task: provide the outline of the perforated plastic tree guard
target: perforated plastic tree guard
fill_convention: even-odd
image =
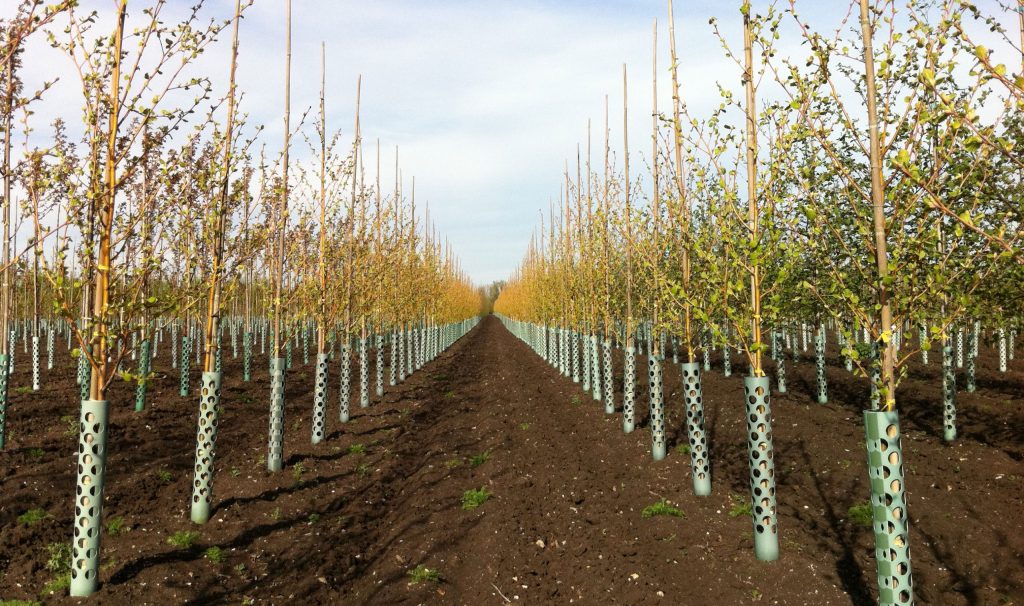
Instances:
[[[956,419],[956,382],[955,373],[953,367],[953,359],[952,348],[948,345],[943,348],[943,430],[944,440],[949,441],[955,440],[957,436]]]
[[[367,339],[360,337],[359,344],[359,358],[360,362],[359,375],[360,408],[365,408],[369,406],[369,365],[367,345]]]
[[[314,445],[320,443],[324,438],[325,434],[327,399],[328,355],[325,353],[318,353],[316,357],[314,400],[311,441]]]
[[[139,377],[136,389],[135,411],[144,411],[151,364],[151,354],[150,339],[144,339],[140,346],[140,353],[138,363],[138,371]]]
[[[283,464],[284,407],[284,387],[286,364],[284,358],[271,358],[271,389],[269,443],[267,462],[269,472],[282,470]]]
[[[651,450],[653,459],[657,461],[664,459],[667,453],[662,378],[662,369],[657,356],[649,355],[648,360],[650,411],[650,421],[652,445]]]
[[[770,385],[768,377],[744,377],[748,435],[748,456],[752,504],[752,515],[754,534],[755,554],[758,560],[765,561],[777,560],[779,553],[774,468],[774,457],[770,400]]]
[[[182,337],[181,358],[179,365],[180,377],[180,382],[179,395],[183,397],[188,396],[190,389],[190,381],[191,347],[192,341],[188,336]]]
[[[825,355],[825,332],[821,328],[818,333],[814,338],[814,342],[816,358],[817,397],[818,404],[826,404],[828,400]]]
[[[350,418],[351,382],[351,373],[350,346],[347,341],[341,346],[341,373],[339,390],[340,394],[339,422],[346,423]]]
[[[96,591],[98,583],[103,494],[105,475],[106,441],[108,417],[108,401],[85,400],[81,402],[80,418],[78,460],[71,570],[70,595],[77,597],[89,596]]]
[[[626,346],[624,353],[623,386],[623,426],[624,432],[628,433],[633,431],[635,424],[635,390],[636,376],[635,361],[636,357],[635,350],[632,346]]]
[[[0,449],[4,449],[6,438],[6,418],[8,402],[9,374],[8,356],[5,354],[0,354]]]
[[[879,600],[881,606],[906,606],[914,603],[911,563],[908,540],[908,517],[905,490],[903,461],[898,414],[894,411],[864,411],[866,445],[871,494]]]
[[[612,342],[607,337],[604,341],[603,357],[604,367],[604,401],[606,414],[613,414],[615,410],[614,407],[614,402],[612,358]]]
[[[690,447],[691,465],[694,493],[698,496],[706,496],[711,494],[711,480],[707,439],[704,427],[704,413],[699,363],[694,362],[681,363],[682,384],[687,427],[687,435]]]
[[[209,520],[211,510],[213,481],[215,465],[215,449],[220,411],[221,374],[217,372],[203,372],[197,431],[195,463],[191,509],[191,519],[194,523],[203,524]]]

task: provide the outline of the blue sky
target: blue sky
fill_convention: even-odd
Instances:
[[[577,143],[585,143],[587,118],[593,118],[595,161],[598,156],[605,93],[610,95],[614,149],[620,145],[622,63],[630,65],[630,135],[633,170],[641,170],[650,145],[651,28],[654,18],[659,22],[659,104],[664,110],[669,104],[666,2],[631,0],[617,2],[456,0],[420,1],[293,0],[292,116],[317,103],[319,83],[319,45],[326,41],[328,127],[351,135],[357,74],[362,74],[362,130],[369,154],[377,137],[385,151],[384,175],[392,175],[393,146],[398,144],[406,185],[415,174],[418,204],[428,200],[439,231],[448,237],[468,274],[479,284],[506,277],[520,261],[541,211],[558,192],[565,159],[575,159]],[[238,84],[246,94],[243,106],[253,123],[263,123],[268,150],[278,150],[282,140],[285,0],[257,0],[241,24]],[[741,42],[738,2],[698,2],[676,0],[675,13],[684,100],[701,116],[717,101],[716,81],[739,90],[739,70],[726,59],[707,22],[710,16],[718,17],[721,30]],[[77,85],[66,58],[37,39],[26,58],[26,65],[46,65],[64,78],[37,109],[36,129],[45,131],[44,122],[64,108],[80,106]],[[843,0],[798,3],[803,16],[822,29],[834,29],[849,5]],[[228,42],[227,36],[195,67],[218,83],[218,95],[226,91]],[[234,0],[207,0],[206,15],[230,18]],[[101,21],[112,13],[113,0],[80,0],[84,8],[101,10]],[[170,11],[180,15],[193,1],[169,0]],[[799,52],[799,39],[782,40],[782,52]],[[52,77],[52,72],[30,70],[29,83]],[[305,146],[299,138],[292,155],[302,158]],[[150,3],[129,0],[130,12]],[[68,119],[78,123],[77,109]]]

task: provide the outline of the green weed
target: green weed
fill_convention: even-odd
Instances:
[[[407,572],[408,576],[412,579],[411,582],[416,583],[425,582],[440,583],[442,579],[438,570],[428,568],[421,564],[415,568]]]
[[[177,531],[167,539],[167,543],[170,545],[183,548],[190,548],[199,537],[199,533],[195,531]]]
[[[462,497],[462,510],[471,510],[480,506],[488,500],[492,495],[485,486],[478,489],[472,489],[465,491]]]
[[[751,503],[749,500],[739,495],[731,494],[732,506],[729,512],[729,517],[751,516],[753,511]]]
[[[37,508],[34,508],[27,511],[17,517],[18,524],[22,524],[27,526],[31,526],[51,516],[45,510]]]
[[[651,518],[657,516],[684,517],[684,513],[679,509],[671,505],[663,498],[662,500],[646,507],[642,510],[641,515],[644,518]]]
[[[871,527],[873,523],[873,519],[872,508],[870,502],[864,502],[850,507],[847,513],[849,520],[859,525],[866,527]]]

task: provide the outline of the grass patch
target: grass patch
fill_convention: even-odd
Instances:
[[[438,569],[431,569],[421,564],[415,568],[406,572],[411,579],[412,583],[430,582],[435,583],[440,583],[442,579]]]
[[[69,589],[71,582],[71,574],[69,572],[57,577],[45,584],[41,593],[44,594],[61,594]]]
[[[461,458],[456,457],[448,460],[444,463],[445,467],[449,469],[453,469],[462,466],[463,462]]]
[[[0,599],[0,606],[40,606],[40,603],[37,601],[28,600],[12,599]]]
[[[478,489],[472,489],[465,491],[462,497],[462,510],[471,510],[480,506],[488,500],[492,495],[485,486]]]
[[[739,495],[735,494],[730,496],[732,502],[732,506],[729,512],[729,517],[752,516],[752,506],[750,501]]]
[[[169,484],[173,479],[173,474],[169,470],[165,469],[161,469],[156,472],[157,479],[164,484]]]
[[[657,516],[684,517],[684,513],[679,509],[671,505],[664,498],[662,500],[646,507],[642,510],[641,515],[644,518],[651,518]]]
[[[199,537],[199,533],[195,531],[177,531],[167,539],[167,543],[170,545],[183,548],[190,548]]]
[[[530,425],[529,423],[524,422],[519,424],[519,429],[524,431],[529,429]]]
[[[48,559],[45,565],[46,569],[54,574],[54,578],[45,584],[42,591],[43,594],[62,593],[70,587],[71,577],[71,561],[73,556],[71,544],[66,542],[48,544],[46,548],[48,553]]]
[[[470,457],[469,463],[471,467],[477,467],[481,465],[489,460],[489,452],[485,452]]]
[[[308,516],[307,523],[309,525],[314,525],[318,523],[320,519],[320,515],[317,513],[312,513]]]
[[[79,436],[79,422],[70,415],[64,415],[60,419],[64,427],[62,433],[63,437],[72,438]]]
[[[51,516],[45,510],[38,508],[34,508],[25,512],[17,517],[17,523],[28,526],[32,526],[37,523]]]
[[[871,503],[866,501],[865,502],[852,506],[847,510],[848,519],[858,525],[870,528],[873,524],[873,517]]]
[[[128,528],[125,527],[125,521],[123,516],[116,516],[109,519],[106,523],[106,531],[109,536],[118,536],[128,531]]]
[[[203,557],[215,564],[220,564],[224,562],[225,556],[221,548],[217,546],[212,546],[205,550]]]
[[[294,483],[298,484],[302,481],[302,477],[306,470],[305,466],[301,463],[297,463],[293,468],[292,476]]]
[[[280,506],[273,508],[270,514],[271,519],[277,521],[281,519],[282,515]]]
[[[348,449],[348,453],[353,455],[360,454],[365,454],[365,446],[360,443],[352,444]]]
[[[30,393],[33,391],[31,386],[21,386],[14,388],[14,392],[21,395],[25,395]]]
[[[675,450],[678,454],[685,455],[690,454],[691,450],[689,444],[681,444],[676,446]]]
[[[370,469],[370,465],[366,463],[361,463],[356,467],[356,471],[359,475],[364,476],[368,474]]]
[[[573,395],[571,399],[571,403],[575,406],[580,405],[581,403],[581,399],[579,395],[577,394],[578,395]]]
[[[27,453],[31,458],[42,458],[45,454],[45,450],[38,447],[28,448]]]

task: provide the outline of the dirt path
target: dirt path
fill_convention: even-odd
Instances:
[[[309,444],[312,368],[300,365],[288,375],[286,470],[270,475],[264,469],[267,379],[264,366],[252,384],[240,383],[240,361],[226,359],[225,404],[213,521],[201,528],[189,524],[186,511],[194,434],[194,399],[177,397],[175,373],[158,380],[149,409],[140,415],[129,411],[127,391],[113,394],[111,463],[105,507],[107,519],[122,517],[126,530],[105,538],[102,589],[89,603],[458,604],[871,604],[875,579],[871,531],[847,519],[847,509],[867,499],[861,431],[856,402],[816,406],[800,389],[814,370],[807,362],[790,369],[790,393],[774,400],[782,560],[768,564],[754,561],[749,517],[734,511],[748,490],[739,376],[705,373],[704,386],[714,477],[712,497],[692,497],[687,456],[673,450],[662,463],[649,460],[643,384],[638,402],[641,422],[634,434],[622,434],[619,414],[611,415],[491,318],[369,409],[354,408],[351,424],[336,423],[337,363],[332,364],[328,440],[315,447]],[[1024,505],[1024,465],[1015,456],[1013,415],[1003,443],[991,446],[969,438],[950,448],[926,431],[905,427],[913,555],[919,604],[1019,604],[1024,594],[1024,528],[1018,515]],[[73,442],[57,423],[25,425],[19,414],[54,419],[74,411],[74,383],[68,372],[64,392],[24,395],[12,413],[17,438],[0,457],[0,597],[37,598],[48,579],[46,545],[67,540],[72,519],[67,497],[73,488]],[[682,434],[677,367],[665,371],[671,449]],[[642,518],[641,509],[663,498],[682,510],[684,517]],[[462,509],[463,493],[483,487],[493,496],[475,510]],[[413,583],[409,571],[420,565],[438,571],[442,581]],[[29,508],[43,508],[49,517],[28,527],[14,519]],[[198,531],[191,547],[168,545],[173,532]],[[858,392],[836,374],[835,397]],[[203,555],[212,546],[220,547],[222,562]],[[966,417],[980,417],[968,398]]]

